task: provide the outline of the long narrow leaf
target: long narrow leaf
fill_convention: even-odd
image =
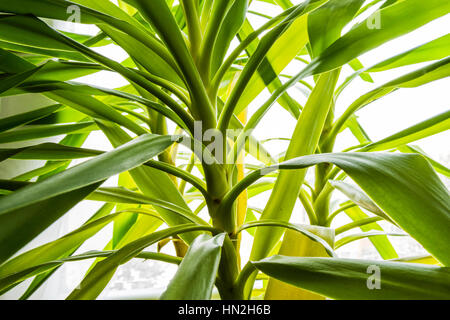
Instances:
[[[214,237],[203,234],[197,237],[192,243],[178,270],[161,297],[162,300],[210,300],[219,265],[220,257],[225,234],[220,234]]]
[[[325,258],[303,258],[279,256],[275,256],[253,263],[258,269],[271,276],[296,286],[336,299],[392,299],[396,300],[405,299],[450,299],[450,272],[448,268],[424,265],[394,262],[361,260]],[[379,288],[374,278],[378,275],[379,279]],[[374,275],[374,270],[378,270]]]

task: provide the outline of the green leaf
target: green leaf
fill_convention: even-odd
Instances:
[[[368,72],[377,72],[391,69],[401,67],[407,65],[419,63],[433,60],[437,60],[442,59],[450,55],[450,33],[441,37],[431,41],[388,59],[374,65],[366,70]]]
[[[412,146],[407,145],[403,146],[400,146],[396,149],[401,152],[406,153],[415,153],[420,154],[426,158],[437,172],[449,178],[450,178],[450,169],[444,165],[434,160],[430,157],[422,150],[417,146]]]
[[[67,12],[68,7],[76,5],[80,11],[80,23],[98,24],[111,25],[125,33],[130,34],[156,52],[176,69],[173,59],[161,43],[152,35],[145,30],[144,26],[139,23],[111,2],[103,0],[91,1],[93,0],[76,0],[72,2],[68,1],[54,0],[45,0],[37,4],[32,0],[18,0],[13,3],[0,3],[0,11],[26,15],[32,15],[40,17],[67,21],[71,14]],[[52,52],[49,56],[54,56]],[[82,58],[84,56],[77,54]],[[74,60],[85,61],[79,59]]]
[[[32,82],[57,81],[66,81],[85,76],[107,69],[100,65],[92,63],[76,62],[69,62],[63,61],[57,62],[50,60],[43,65],[32,75],[24,83]]]
[[[113,229],[112,244],[112,248],[116,248],[117,245],[124,236],[132,227],[137,220],[138,216],[136,212],[131,211],[124,214],[115,221],[114,222]],[[124,172],[119,175],[118,180],[118,185],[125,188],[129,189],[136,188],[136,186],[133,181],[128,172]],[[127,205],[120,204],[116,206],[116,211],[121,211],[127,209]]]
[[[20,272],[26,269],[49,261],[56,260],[66,256],[76,248],[80,246],[87,239],[94,235],[108,224],[118,217],[119,214],[113,214],[95,219],[61,238],[26,252],[14,258],[3,264],[0,268],[0,278],[4,278],[12,274]],[[108,205],[109,212],[113,209],[114,205]]]
[[[304,5],[299,7],[287,17],[296,19],[286,26],[282,24],[276,27],[263,37],[245,67],[224,109],[226,112],[229,108],[238,114],[247,107],[262,90],[275,79],[276,75],[280,73],[295,57],[306,44],[308,39],[306,28],[307,19],[305,13],[311,9]],[[268,72],[268,77],[261,77],[262,73],[264,75]],[[246,89],[244,94],[241,93]]]
[[[69,60],[79,61],[86,62],[91,62],[91,60],[87,58],[78,52],[53,49],[47,49],[24,45],[26,44],[12,42],[2,41],[0,39],[0,44],[1,48],[21,53],[39,55],[40,55],[46,58],[44,59],[55,58]]]
[[[94,130],[98,130],[97,126],[92,122],[79,122],[81,123],[65,124],[37,125],[32,125],[22,128],[11,131],[0,133],[0,143],[8,143],[36,139],[61,135],[65,134],[74,133],[90,132]]]
[[[193,57],[198,57],[198,52],[201,46],[202,36],[203,38],[200,22],[199,12],[200,6],[198,2],[194,0],[180,0],[180,5],[176,7],[177,11],[175,12],[175,16],[179,25],[181,24],[180,21],[182,19],[177,19],[181,15],[179,12],[183,11],[188,33],[189,39],[189,48]],[[174,11],[175,7],[171,10]]]
[[[256,159],[260,161],[266,165],[270,165],[277,162],[276,161],[264,145],[252,135],[247,135],[247,140],[245,143],[245,151],[252,155]],[[243,130],[244,126],[237,117],[232,117],[230,124],[231,129]],[[237,145],[233,152],[236,157],[239,154]],[[235,139],[235,136],[229,138]]]
[[[45,94],[50,98],[95,118],[105,119],[116,123],[123,126],[139,135],[147,133],[147,131],[131,120],[127,118],[110,106],[105,104],[93,97],[75,92],[71,92],[67,90],[56,90]]]
[[[63,83],[67,88],[56,87],[38,91],[39,92],[53,90],[44,94],[54,100],[66,105],[90,116],[95,118],[104,119],[115,122],[125,127],[138,135],[147,133],[147,131],[131,120],[124,116],[119,112],[110,106],[91,96],[92,93],[82,94],[79,92],[75,92],[76,87],[66,83]],[[20,66],[20,69],[24,68],[31,69],[36,67],[20,57],[9,54],[7,56],[9,60],[13,60],[16,65]],[[43,27],[43,29],[52,34],[54,38],[63,43],[57,33],[53,34],[52,29]],[[42,22],[40,24],[30,17],[32,23],[38,23],[42,29]],[[18,68],[15,72],[19,71]]]
[[[39,176],[45,175],[58,169],[62,167],[66,167],[69,163],[68,161],[56,161],[58,162],[53,162],[45,165],[36,169],[28,171],[13,178],[11,179],[18,181],[28,181],[36,177],[41,177]]]
[[[365,69],[366,70],[362,64],[358,59],[354,59],[348,63],[351,68],[355,71],[358,71],[354,74],[357,74],[363,80],[372,83],[374,83],[374,81],[368,72],[365,72]],[[351,79],[353,80],[354,79],[350,77],[350,79]]]
[[[421,0],[407,0],[400,1],[379,10],[374,14],[379,14],[379,18],[382,24],[380,28],[370,28],[370,21],[371,17],[353,27],[350,31],[336,41],[326,49],[323,52],[320,56],[313,60],[307,68],[313,74],[321,73],[341,66],[351,61],[366,52],[379,46],[388,41],[410,32],[433,20],[438,18],[444,15],[450,11],[450,3],[439,0],[432,0],[425,2]]]
[[[181,127],[188,131],[193,123],[192,117],[180,106],[176,113],[164,105],[159,104],[139,96],[121,91],[70,81],[70,82],[52,82],[34,83],[26,83],[17,88],[7,91],[3,96],[27,93],[42,93],[52,99],[66,103],[74,109],[98,119],[107,119],[122,125],[137,134],[142,134],[145,130],[129,119],[123,116],[116,109],[117,105],[112,108],[109,104],[115,104],[126,102],[130,103],[137,102],[142,104],[147,107],[160,113]],[[71,101],[70,94],[76,94],[76,98]],[[93,95],[100,96],[98,99],[91,97]],[[182,110],[182,114],[178,116],[177,114]],[[158,89],[162,93],[167,96],[164,92]]]
[[[401,300],[450,299],[450,269],[441,267],[406,263],[379,261],[345,259],[325,258],[317,258],[275,256],[253,263],[258,269],[272,277],[299,287],[336,299],[366,299],[375,300],[386,299]],[[374,288],[370,290],[368,285],[374,285],[373,279],[376,275],[373,268],[379,268],[380,284],[380,289]]]
[[[28,70],[23,72],[12,75],[8,75],[4,77],[0,77],[1,82],[0,89],[0,94],[4,92],[3,96],[7,96],[11,90],[13,95],[16,92],[10,89],[14,88],[20,85],[20,87],[48,81],[52,83],[59,81],[65,81],[84,76],[106,69],[106,68],[99,65],[90,63],[62,62],[49,61],[39,67],[35,67],[30,63]],[[17,59],[21,59],[19,56]]]
[[[131,36],[123,33],[114,32],[113,28],[106,26],[100,26],[104,31],[109,34],[112,39],[131,56],[134,60],[145,68],[150,73],[163,78],[180,86],[184,86],[183,82],[166,61],[149,48]]]
[[[45,143],[22,148],[0,149],[0,162],[9,158],[27,160],[68,160],[92,157],[103,153],[102,151],[73,147],[52,143]]]
[[[198,54],[199,66],[199,70],[201,70],[202,75],[205,79],[209,79],[212,59],[213,49],[217,40],[220,30],[220,29],[223,24],[225,19],[229,13],[231,9],[230,8],[237,2],[234,0],[217,0],[212,2],[206,25],[204,29],[204,34]]]
[[[43,22],[35,18],[27,16],[9,15],[0,17],[0,40],[13,43],[14,44],[22,44],[28,46],[46,49],[70,52],[76,52],[73,48],[61,41],[61,38],[58,33],[50,28]]]
[[[356,219],[352,222],[344,225],[335,229],[336,236],[347,231],[351,230],[355,228],[362,227],[372,224],[381,220],[384,220],[380,217],[374,216],[367,216],[360,219]],[[348,207],[343,209],[344,210],[348,208],[348,209],[355,208],[355,206]]]
[[[3,46],[0,46],[0,70],[10,74],[19,73],[27,71],[31,69],[36,66],[25,60],[10,52],[3,49]]]
[[[166,212],[163,216],[168,221],[176,220],[181,218],[181,221],[186,221],[196,223],[202,225],[206,225],[208,224],[183,206],[180,206],[171,202],[163,200],[160,198],[153,197],[147,193],[145,195],[140,193],[131,191],[121,187],[116,188],[112,187],[107,187],[105,188],[100,188],[90,195],[87,199],[97,201],[109,202],[123,204],[146,204],[154,206],[156,210]]]
[[[19,85],[26,80],[36,73],[37,71],[41,69],[41,67],[38,67],[38,68],[31,70],[15,75],[0,78],[0,94],[6,91]]]
[[[224,202],[228,202],[233,199],[245,188],[263,175],[279,169],[300,169],[322,163],[333,163],[347,173],[386,214],[400,227],[424,246],[424,248],[445,265],[450,265],[450,255],[441,249],[450,241],[450,236],[447,230],[450,218],[450,193],[425,158],[416,154],[368,153],[333,153],[306,156],[286,161],[277,165],[254,171],[246,177],[232,189]],[[271,250],[271,246],[264,250]],[[434,230],[431,234],[428,230]]]
[[[128,13],[127,13],[112,2],[107,0],[74,0],[73,2],[87,7],[96,10],[96,17],[100,12],[102,21],[106,23],[99,26],[104,26],[107,24],[113,26],[119,30],[135,38],[145,45],[160,56],[164,60],[178,73],[178,68],[172,56],[164,45],[156,37],[153,31],[148,29],[148,24],[137,15],[132,16]],[[111,17],[115,17],[117,19],[111,19]],[[46,13],[48,14],[48,9]]]
[[[238,32],[245,20],[246,13],[249,0],[241,0],[239,1],[235,1],[227,12],[220,27],[220,29],[217,34],[217,37],[212,50],[212,56],[211,75],[214,75],[221,65],[230,45],[231,42]]]
[[[58,193],[60,194],[49,196],[42,200],[38,199],[30,204],[20,205],[21,199],[26,200],[25,196],[21,196],[18,201],[21,208],[2,210],[0,214],[0,265],[4,262],[21,248],[32,240],[54,222],[82,200],[102,183],[98,182],[74,190]],[[4,204],[10,204],[14,205],[17,200],[17,194],[24,194],[20,191],[28,188],[25,188],[0,198],[0,206],[4,209]]]
[[[161,220],[149,215],[138,215],[137,221],[130,229],[122,238],[118,244],[117,242],[116,249],[122,248],[126,245],[140,238],[148,235],[156,231],[163,223]],[[94,262],[90,267],[85,277],[86,277],[102,259],[98,258]],[[104,248],[103,250],[112,250],[112,239]]]
[[[14,116],[7,117],[0,119],[0,132],[6,131],[17,127],[37,120],[45,117],[56,112],[61,109],[61,105],[57,104],[37,109],[27,112],[13,115]]]
[[[253,75],[251,80],[253,85],[247,87],[246,93],[239,99],[244,100],[249,102],[255,98],[263,89],[266,86],[272,94],[277,89],[282,85],[281,79],[280,81],[277,76],[282,71],[281,66],[271,66],[271,60],[275,63],[278,61],[273,58],[269,59],[270,49],[257,70],[257,74]],[[296,118],[298,118],[301,107],[286,91],[278,99],[278,101],[282,107],[289,111]],[[239,38],[243,38],[241,41],[241,45],[243,44],[256,33],[258,33],[264,26],[255,31],[247,20],[239,33]],[[251,44],[246,47],[247,55],[252,56],[254,55],[258,47],[255,45]],[[286,64],[293,59],[294,53],[290,54],[286,51],[277,53],[286,55],[285,61],[280,63]],[[241,102],[238,102],[235,113],[238,114],[245,108]],[[293,35],[293,30],[289,32]],[[260,84],[264,85],[261,88]],[[299,46],[302,45],[300,41]],[[276,46],[272,48],[275,50]],[[277,57],[281,57],[279,54]]]
[[[8,16],[13,18],[8,23],[13,25],[22,30],[21,35],[18,40],[13,37],[12,41],[21,41],[28,36],[34,36],[29,34],[29,28],[45,35],[45,39],[55,44],[59,42],[60,50],[63,47],[70,48],[85,55],[91,59],[100,63],[111,69],[116,71],[129,80],[134,82],[146,89],[173,108],[176,108],[178,113],[185,113],[185,110],[175,102],[172,98],[143,76],[134,70],[125,67],[121,64],[106,57],[54,30],[38,19],[29,16],[25,17],[18,16],[18,21],[14,20],[14,16]],[[65,99],[64,103],[69,104],[74,108],[81,108],[89,115],[96,116],[117,122],[139,135],[147,132],[134,122],[123,116],[114,109],[98,101],[93,98],[66,91],[63,94],[54,92],[46,94],[52,98],[58,100]],[[202,86],[204,94],[206,95],[204,88]],[[91,100],[86,103],[87,98]],[[73,99],[76,102],[71,104]],[[209,104],[209,99],[205,101]],[[70,94],[74,95],[69,98]],[[91,103],[92,107],[88,104]]]
[[[308,34],[313,58],[319,56],[325,49],[339,38],[340,38],[342,30],[348,22],[350,22],[361,6],[365,2],[362,0],[331,0],[312,12],[308,16]]]
[[[179,267],[177,272],[162,295],[161,300],[210,300],[218,270],[223,243],[226,235],[223,233],[214,237],[204,234],[197,237],[191,244],[187,253]]]
[[[414,263],[429,264],[433,265],[437,265],[441,266],[441,265],[436,259],[429,255],[420,255],[422,256],[407,257],[403,258],[393,259],[391,261],[401,262]]]
[[[100,294],[115,272],[118,267],[136,256],[147,247],[167,237],[182,233],[201,230],[216,232],[214,228],[206,226],[201,226],[189,224],[185,224],[156,232],[138,239],[126,245],[109,257],[97,263],[76,289],[66,298],[69,300],[90,300],[94,299]]]
[[[78,165],[35,184],[30,185],[0,199],[0,224],[1,228],[0,245],[0,262],[2,262],[47,227],[70,208],[97,188],[99,183],[115,174],[135,168],[161,152],[174,142],[174,138],[170,136],[143,135],[121,147]],[[47,213],[50,207],[53,214]],[[136,153],[136,149],[141,151]]]
[[[172,144],[177,139],[172,136],[161,136],[148,134],[139,137],[128,143],[109,152],[100,155],[90,160],[69,169],[57,175],[43,181],[30,186],[10,196],[0,200],[0,215],[4,214],[10,210],[16,209],[51,197],[65,192],[70,191],[101,181],[114,175],[134,168],[144,163],[164,150]],[[140,153],[135,151],[140,149]]]
[[[32,14],[38,16],[61,20],[65,21],[72,15],[66,11],[70,5],[75,5],[75,2],[56,0],[42,0],[39,4],[31,0],[19,0],[9,3],[2,3],[0,6],[0,11],[18,14]],[[93,24],[101,22],[99,18],[103,15],[101,14],[82,6],[79,6],[80,12],[80,22]]]
[[[68,135],[59,142],[60,145],[77,148],[81,147],[89,136],[89,133],[83,133],[85,134],[80,134]],[[37,181],[40,181],[49,177],[68,168],[71,162],[72,161],[68,161],[67,165],[58,169],[54,170],[54,171],[39,177]],[[47,165],[49,165],[53,162],[48,160]]]

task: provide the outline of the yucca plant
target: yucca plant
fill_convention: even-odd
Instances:
[[[2,97],[26,94],[44,95],[51,101],[47,106],[0,119],[0,143],[29,142],[26,147],[5,147],[0,150],[0,159],[46,160],[45,165],[9,180],[0,180],[0,293],[5,293],[28,278],[35,277],[22,298],[28,298],[65,262],[95,259],[79,286],[69,295],[68,299],[96,299],[121,265],[132,259],[152,259],[180,265],[161,299],[210,299],[215,286],[222,299],[248,299],[259,296],[268,299],[352,299],[395,299],[450,298],[450,232],[450,194],[436,173],[449,177],[450,171],[409,143],[450,129],[449,110],[376,142],[369,139],[354,113],[374,101],[402,88],[414,88],[450,75],[450,41],[449,34],[365,68],[357,57],[450,12],[449,0],[307,0],[294,5],[288,0],[263,0],[282,9],[275,17],[248,10],[251,0],[71,0],[0,0],[0,93]],[[275,103],[289,112],[297,123],[286,151],[276,159],[251,132]],[[28,251],[16,253],[77,204],[85,200],[105,203],[84,225],[61,238]],[[370,74],[423,62],[429,62],[415,71],[389,81],[360,96],[338,117],[334,105],[355,78],[372,81]],[[431,255],[417,259],[399,259],[378,221],[388,221],[419,242]],[[334,251],[342,245],[368,236],[385,261],[370,261],[338,258]],[[101,71],[115,72],[128,81],[127,85],[113,89],[72,80]],[[115,224],[112,239],[104,250],[77,254],[78,247],[110,223]],[[98,26],[99,34],[92,36],[58,30],[58,20]],[[101,131],[114,147],[109,151],[83,148],[83,144],[92,131]],[[130,56],[124,61],[115,61],[99,53],[97,47],[114,44]],[[343,151],[335,149],[336,138],[348,128],[360,143]],[[290,223],[295,203],[299,202],[309,217],[309,226]],[[272,191],[264,209],[248,208],[247,199],[268,190]],[[173,241],[178,256],[146,251],[149,246]],[[264,89],[270,91],[270,98],[251,113],[246,109]],[[331,228],[334,218],[341,213],[347,214],[354,222]],[[302,104],[288,89],[301,87],[309,98]],[[295,59],[301,64],[295,75],[285,75],[282,71]],[[59,143],[35,143],[34,139],[66,135]],[[330,198],[337,189],[349,199],[336,205]],[[266,22],[256,28],[248,20],[250,14],[260,15]],[[243,260],[239,252],[243,244],[252,248],[249,262]],[[119,175],[118,187],[101,187],[108,178]],[[241,243],[244,230],[253,233],[252,243]],[[344,78],[340,70],[348,64],[356,72]],[[360,228],[362,232],[342,237],[343,232]],[[254,286],[257,277],[265,279],[262,289]],[[308,168],[315,171],[313,179],[305,179]],[[70,165],[74,159],[87,159],[79,165]],[[379,279],[368,279],[377,267]],[[259,164],[245,163],[250,154]],[[207,211],[209,219],[202,218],[198,213]]]

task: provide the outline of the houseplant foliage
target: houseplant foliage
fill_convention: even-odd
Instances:
[[[250,0],[118,0],[118,4],[105,0],[26,0],[0,1],[0,93],[2,97],[31,93],[44,95],[53,102],[47,106],[0,120],[0,143],[26,141],[28,147],[0,149],[0,159],[46,160],[45,165],[15,178],[0,181],[0,293],[5,293],[28,278],[34,278],[22,298],[29,298],[63,263],[91,259],[93,265],[67,299],[95,299],[104,289],[119,266],[132,259],[152,259],[180,265],[161,299],[210,299],[215,285],[222,299],[279,298],[283,288],[299,298],[367,299],[450,298],[450,233],[450,196],[436,173],[449,177],[450,170],[408,144],[450,128],[448,111],[378,141],[371,141],[354,114],[372,102],[403,88],[415,88],[450,75],[450,39],[447,35],[368,67],[362,66],[357,57],[450,12],[449,0],[373,0],[307,0],[294,5],[288,0],[263,0],[281,8],[282,13],[272,17],[263,16],[266,22],[257,28],[248,21]],[[287,149],[280,158],[274,158],[251,133],[275,102],[290,113],[297,123]],[[77,204],[85,200],[105,203],[84,225],[61,238],[21,254],[16,253]],[[371,82],[371,74],[417,63],[425,63],[416,70],[361,94],[339,117],[334,112],[335,103],[356,77]],[[400,260],[379,223],[384,220],[397,226],[425,247],[431,256]],[[335,248],[368,236],[384,261],[341,259],[334,254]],[[113,89],[80,83],[73,79],[107,70],[121,75],[129,84]],[[111,240],[105,250],[75,253],[82,244],[110,223],[115,226]],[[96,25],[100,31],[94,37],[58,30],[53,20],[67,21],[74,11],[79,23]],[[101,132],[112,143],[111,151],[82,148],[84,142],[93,131]],[[115,61],[97,52],[96,47],[113,44],[120,47],[130,56],[125,61]],[[345,128],[350,130],[360,143],[346,150],[335,150],[335,140]],[[247,198],[271,189],[270,198],[262,210],[247,207]],[[306,210],[311,225],[289,224],[296,201]],[[371,264],[381,270],[381,290],[369,290],[366,282]],[[241,232],[252,233],[250,261],[240,261]],[[178,256],[145,250],[152,244],[162,244],[172,239]],[[266,88],[271,97],[250,114],[246,108]],[[303,88],[309,98],[302,106],[287,90],[296,87]],[[347,214],[354,222],[333,229],[329,227],[338,214]],[[282,72],[294,59],[302,63],[296,74],[285,76]],[[330,199],[334,192],[345,194],[349,201],[333,206]],[[33,139],[64,135],[60,143],[34,143]],[[105,180],[119,174],[118,187],[101,187]],[[356,72],[347,79],[339,75],[343,66],[350,65]],[[255,278],[271,276],[262,289],[254,289]],[[244,164],[248,153],[258,160],[258,165]],[[308,167],[315,174],[312,182],[305,179]],[[53,118],[52,124],[35,124],[36,120]],[[197,213],[206,209],[210,219],[202,219]],[[342,28],[355,21],[360,21],[345,33]],[[80,165],[70,165],[74,159],[86,159]],[[343,234],[360,229],[362,233]]]

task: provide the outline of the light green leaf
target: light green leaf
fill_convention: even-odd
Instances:
[[[335,122],[331,130],[323,144],[328,144],[333,143],[337,135],[348,121],[350,121],[356,112],[372,102],[385,96],[400,88],[413,88],[450,76],[450,57],[449,57],[432,64],[431,64],[395,79],[376,88],[361,96],[353,102]]]
[[[308,37],[306,29],[307,21],[306,15],[297,15],[297,19],[290,24],[286,31],[269,44],[270,48],[265,55],[265,62],[261,67],[262,69],[255,73],[245,82],[247,89],[244,96],[241,94],[236,104],[235,113],[238,114],[248,106],[253,101],[255,97],[259,95],[263,89],[275,79],[276,75],[280,73],[295,57],[306,44],[308,40]],[[270,78],[260,76],[267,74]],[[304,13],[301,9],[300,13]]]
[[[202,81],[198,70],[195,65],[192,57],[190,54],[182,35],[170,10],[164,0],[155,0],[151,1],[137,0],[126,0],[132,5],[139,9],[140,14],[144,16],[152,25],[162,40],[167,46],[177,62],[186,80],[186,84],[193,97],[196,102],[194,106],[194,117],[199,117],[202,113],[202,119],[206,127],[210,128],[215,127],[216,119],[213,108],[210,102],[205,88]]]
[[[450,129],[450,110],[426,120],[379,141],[370,144],[362,148],[361,151],[381,151],[390,149],[416,141],[421,139]]]
[[[431,41],[388,59],[374,65],[366,70],[368,72],[377,72],[391,69],[401,67],[407,65],[429,61],[442,59],[450,55],[450,33],[441,37]]]
[[[308,34],[313,58],[319,56],[325,49],[339,38],[340,38],[342,30],[348,22],[349,23],[364,2],[363,0],[331,0],[312,12],[308,16]]]

